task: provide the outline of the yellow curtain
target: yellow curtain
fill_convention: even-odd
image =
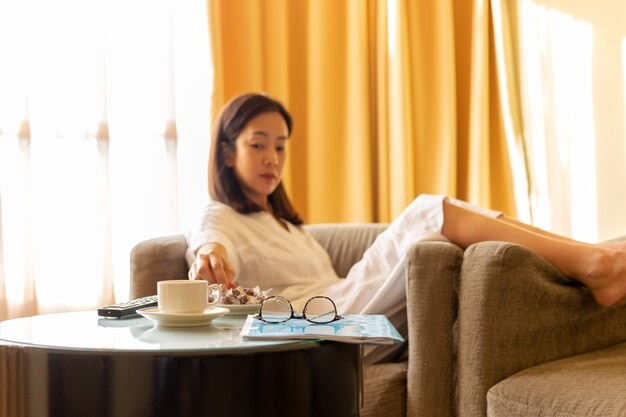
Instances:
[[[214,72],[214,113],[233,96],[248,91],[265,92],[285,103],[296,121],[290,148],[290,161],[286,169],[285,184],[297,208],[308,222],[390,221],[419,193],[442,193],[515,215],[515,208],[497,85],[488,1],[475,0],[464,2],[449,0],[414,1],[410,0],[266,0],[208,0]]]
[[[519,0],[491,0],[493,31],[494,56],[496,63],[499,99],[502,112],[501,119],[507,144],[512,171],[516,174],[513,182],[517,215],[522,220],[529,223],[532,221],[532,215],[530,199],[533,194],[533,169],[529,162],[524,131],[524,120],[522,108],[521,82],[520,75],[521,63],[520,63],[518,15]]]

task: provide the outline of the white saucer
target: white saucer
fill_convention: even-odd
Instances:
[[[260,309],[261,304],[219,304],[216,306],[228,309],[230,312],[226,314],[230,316],[239,315],[258,314]]]
[[[195,313],[168,313],[160,311],[157,307],[150,307],[137,310],[137,313],[154,322],[155,325],[160,326],[182,327],[203,326],[209,325],[216,319],[229,312],[229,308],[215,307],[212,306],[207,308],[203,312]]]

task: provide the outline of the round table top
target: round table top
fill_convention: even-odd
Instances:
[[[127,352],[136,351],[176,352],[174,351],[197,352],[202,351],[207,354],[249,353],[267,350],[286,350],[313,347],[319,343],[315,340],[283,340],[279,341],[253,340],[243,340],[239,334],[247,316],[223,316],[213,321],[213,325],[194,327],[168,327],[154,326],[150,320],[140,316],[124,319],[114,319],[98,317],[96,310],[79,312],[48,314],[0,322],[0,344],[5,343],[33,346],[41,348],[68,350]]]

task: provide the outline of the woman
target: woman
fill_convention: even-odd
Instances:
[[[211,147],[209,165],[209,190],[212,201],[205,209],[200,226],[189,234],[189,245],[197,256],[189,272],[190,279],[202,279],[229,287],[258,285],[291,300],[295,308],[301,308],[303,303],[313,295],[324,294],[334,300],[340,313],[367,314],[386,314],[399,329],[406,320],[405,305],[405,284],[402,258],[411,244],[433,233],[441,233],[449,240],[464,248],[476,242],[494,240],[521,244],[545,258],[566,275],[587,285],[599,306],[612,307],[626,298],[626,248],[624,244],[594,245],[567,239],[518,222],[497,212],[482,209],[442,196],[423,195],[414,200],[375,241],[345,279],[338,279],[325,250],[300,226],[303,222],[292,207],[281,182],[286,156],[286,148],[292,129],[292,118],[280,103],[264,95],[246,94],[233,99],[225,106],[218,118]]]

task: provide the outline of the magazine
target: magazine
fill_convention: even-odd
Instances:
[[[384,315],[342,315],[342,319],[327,324],[316,324],[303,319],[293,319],[280,323],[269,323],[256,319],[249,314],[240,334],[245,339],[320,339],[350,343],[371,344],[393,344],[402,343],[404,339]]]

